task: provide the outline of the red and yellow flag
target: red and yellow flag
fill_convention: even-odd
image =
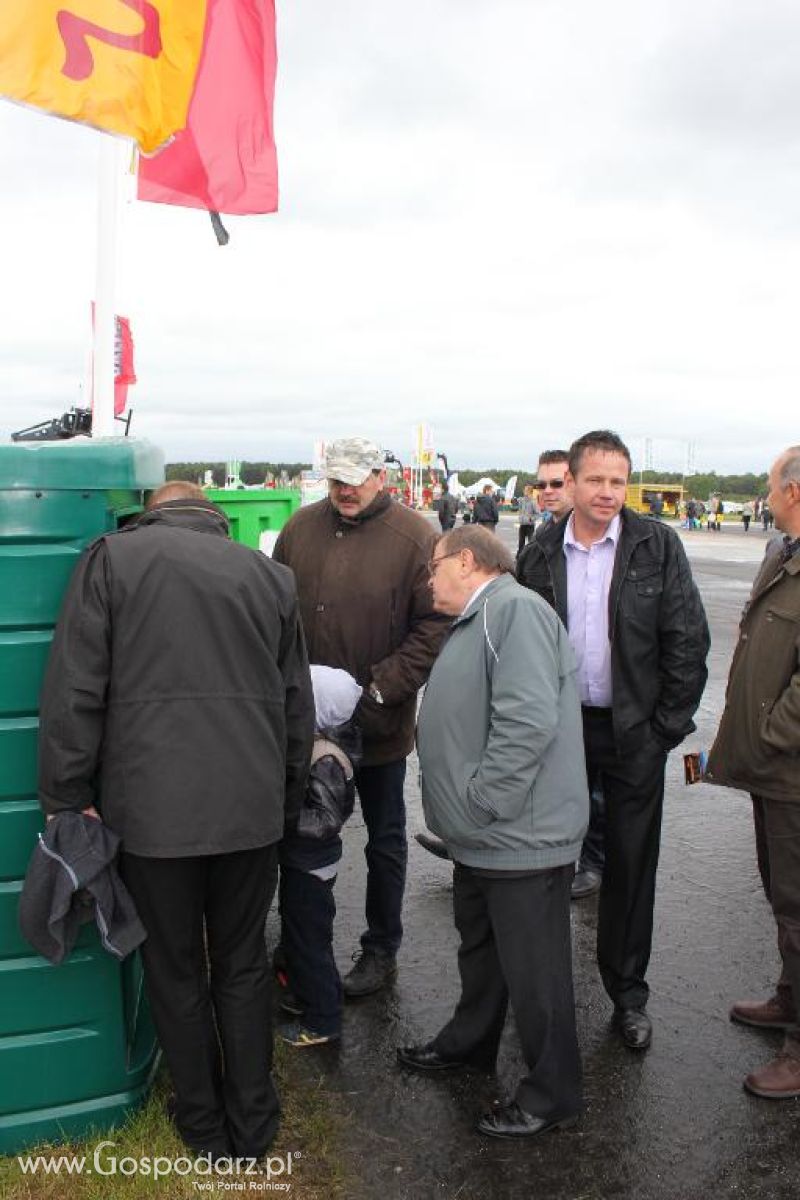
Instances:
[[[195,207],[228,214],[274,213],[278,205],[278,167],[273,125],[273,107],[277,60],[274,0],[207,0],[207,24],[203,54],[185,128],[161,153],[139,162],[139,199]]]
[[[203,45],[208,0],[3,0],[0,27],[0,94],[56,115],[136,139],[143,152],[152,153],[185,125]]]

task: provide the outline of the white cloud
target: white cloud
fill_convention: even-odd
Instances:
[[[685,0],[612,0],[601,6],[588,0],[437,0],[419,6],[297,1],[279,7],[278,139],[283,200],[277,217],[230,219],[231,244],[217,248],[205,214],[136,203],[126,214],[119,307],[133,319],[140,382],[132,392],[136,431],[164,445],[169,457],[309,458],[314,437],[350,431],[372,433],[407,459],[415,422],[427,421],[455,465],[529,465],[543,446],[563,444],[593,425],[615,426],[636,448],[649,436],[679,468],[687,439],[697,443],[697,465],[761,469],[780,445],[797,440],[800,167],[796,123],[800,87],[791,54],[800,33],[800,16],[788,1],[714,0],[700,7]],[[48,416],[77,401],[82,380],[94,273],[94,178],[98,135],[6,105],[0,108],[5,287],[0,290],[0,433]]]

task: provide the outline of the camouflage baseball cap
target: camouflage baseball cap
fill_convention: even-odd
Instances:
[[[383,468],[385,460],[384,451],[375,443],[362,437],[353,437],[336,440],[326,447],[324,475],[329,479],[333,479],[354,486],[358,486],[365,482],[371,472]]]

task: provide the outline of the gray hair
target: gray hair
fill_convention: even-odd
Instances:
[[[794,482],[800,484],[800,445],[789,447],[786,451],[780,470],[780,483],[785,487]]]
[[[481,570],[488,573],[515,573],[515,566],[513,556],[497,536],[481,526],[467,524],[447,532],[439,538],[438,543],[446,552],[455,554],[463,550],[471,550],[476,566]]]

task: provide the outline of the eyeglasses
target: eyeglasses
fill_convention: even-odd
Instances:
[[[538,490],[543,490],[548,488],[559,489],[564,487],[564,479],[554,479],[552,480],[537,480],[534,486]]]
[[[431,577],[434,577],[440,564],[446,559],[460,555],[461,551],[457,550],[440,556],[437,558],[430,560],[428,564],[428,572]]]

